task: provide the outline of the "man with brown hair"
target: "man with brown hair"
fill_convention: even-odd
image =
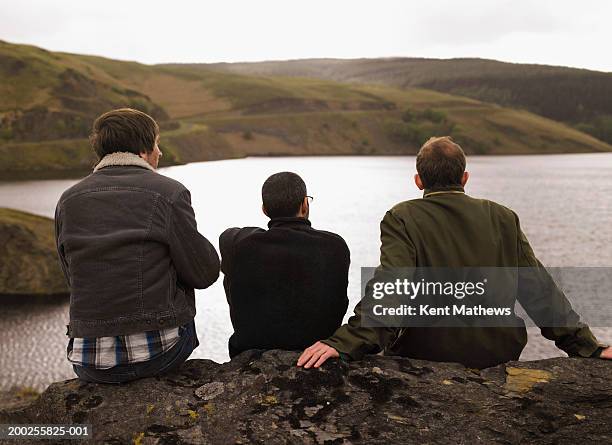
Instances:
[[[465,194],[464,187],[469,178],[464,151],[449,137],[432,138],[423,145],[416,158],[417,173],[414,178],[416,186],[424,191],[423,198],[399,203],[386,213],[381,223],[380,272],[401,268],[477,268],[482,267],[529,268],[532,286],[544,288],[550,292],[518,294],[518,299],[531,318],[540,323],[542,334],[571,356],[612,358],[612,348],[598,343],[588,327],[582,323],[561,291],[551,282],[550,277],[536,257],[520,227],[518,216],[511,210],[492,201],[473,198]],[[355,309],[355,315],[329,338],[316,343],[305,350],[298,360],[298,366],[318,367],[330,357],[358,360],[364,355],[382,351],[386,354],[436,361],[458,362],[470,367],[483,368],[518,359],[527,341],[526,328],[519,317],[520,326],[419,327],[364,327],[364,306],[360,302]],[[546,321],[555,318],[570,321],[564,326],[548,326]]]
[[[57,205],[55,217],[57,250],[71,292],[67,355],[75,372],[82,380],[101,383],[120,383],[169,371],[184,362],[198,344],[194,321],[195,311],[194,288],[206,288],[217,280],[220,268],[217,252],[208,240],[198,232],[188,190],[180,183],[155,172],[160,158],[158,125],[150,116],[137,110],[125,108],[106,112],[95,121],[90,140],[99,160],[92,173],[63,193]]]

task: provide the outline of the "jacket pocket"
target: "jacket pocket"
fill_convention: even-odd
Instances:
[[[176,270],[172,264],[168,271],[169,277],[169,287],[168,302],[171,308],[175,306],[175,302],[177,291],[177,275]]]
[[[188,291],[183,284],[177,281],[176,284],[176,289],[174,298],[173,303],[174,309],[178,312],[183,309],[188,305]]]

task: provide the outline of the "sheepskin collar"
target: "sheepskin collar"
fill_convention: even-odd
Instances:
[[[133,153],[127,152],[114,152],[104,156],[94,168],[94,172],[105,167],[112,166],[136,166],[148,169],[152,171],[156,170],[152,166],[139,156]]]

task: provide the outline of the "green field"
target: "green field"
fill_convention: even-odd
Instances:
[[[611,146],[571,126],[525,111],[422,88],[353,83],[300,77],[240,74],[200,65],[148,65],[89,56],[49,52],[36,47],[0,42],[0,173],[4,177],[58,177],[79,174],[89,170],[95,161],[87,140],[91,124],[97,115],[112,108],[130,106],[151,113],[160,123],[164,165],[256,155],[414,154],[425,140],[432,136],[450,134],[471,154],[555,153],[612,151]]]

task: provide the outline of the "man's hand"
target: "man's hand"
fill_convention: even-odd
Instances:
[[[612,347],[608,347],[602,351],[599,358],[604,359],[612,360]]]
[[[337,350],[319,341],[303,351],[298,360],[297,366],[302,366],[307,369],[313,366],[316,368],[320,367],[328,358],[338,358],[339,354]]]

